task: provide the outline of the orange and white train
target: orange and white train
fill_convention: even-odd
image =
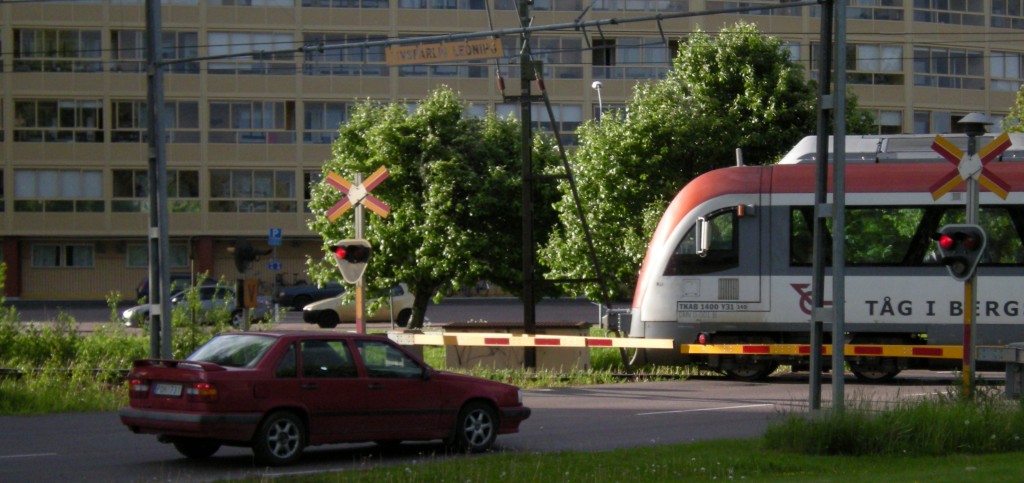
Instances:
[[[703,353],[685,349],[693,344],[792,347],[808,344],[810,331],[815,173],[815,137],[806,138],[777,164],[769,166],[735,166],[707,172],[684,186],[667,208],[652,237],[642,265],[629,317],[621,324],[625,337],[672,339],[679,350],[639,350],[639,360],[662,364],[699,364],[744,380],[765,377],[782,363],[806,369],[806,354],[769,351]],[[962,186],[934,199],[934,185],[957,168],[930,148],[935,136],[910,135],[847,136],[846,199],[845,344],[853,345],[936,347],[962,345],[964,285],[951,277],[939,260],[932,236],[942,225],[965,222],[965,191]],[[982,188],[978,221],[987,233],[988,247],[978,266],[976,329],[978,345],[999,345],[1024,341],[1024,134],[1011,134],[1012,146],[985,166],[986,171],[1010,187],[1005,199]],[[887,380],[907,368],[958,368],[959,359],[902,357],[881,351],[847,356],[846,362],[858,378]],[[967,136],[952,134],[944,137],[966,152]],[[824,301],[831,303],[831,269],[826,274]],[[831,324],[825,324],[825,344],[832,340]],[[978,138],[978,146],[985,146],[994,136],[985,135]],[[831,238],[825,243],[831,259]]]

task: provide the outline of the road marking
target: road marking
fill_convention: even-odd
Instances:
[[[750,405],[730,406],[724,407],[681,410],[666,411],[639,413],[635,414],[639,416],[669,414],[695,412],[712,411],[736,409],[742,409],[773,406],[773,404],[752,404]]]
[[[39,453],[35,454],[26,454],[4,455],[0,455],[0,459],[28,458],[33,457],[40,457],[57,456],[57,453]]]

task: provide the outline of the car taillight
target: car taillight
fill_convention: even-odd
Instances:
[[[148,382],[144,380],[140,379],[130,379],[129,382],[129,392],[130,398],[144,398],[148,396],[150,386]]]
[[[215,386],[209,383],[195,383],[185,389],[185,393],[192,402],[216,402],[218,399],[218,392]]]

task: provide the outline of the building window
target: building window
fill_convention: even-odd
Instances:
[[[914,47],[914,85],[921,86],[964,89],[977,89],[981,90],[985,88],[984,55],[981,51],[920,47]]]
[[[1006,52],[992,51],[990,57],[991,89],[995,91],[1012,92],[1016,92],[1020,90],[1024,79],[1024,54],[1015,52]]]
[[[255,213],[278,212],[297,212],[295,175],[293,171],[271,170],[220,169],[210,171],[210,193],[209,212],[238,212]]]
[[[304,121],[303,142],[309,144],[330,144],[338,137],[339,127],[347,121],[349,104],[344,102],[305,102],[304,107]]]
[[[208,62],[207,69],[210,74],[248,74],[271,75],[295,75],[294,51],[296,44],[293,35],[289,33],[255,32],[210,32],[208,36],[208,51],[210,56],[232,55],[237,54],[239,56]]]
[[[319,170],[306,170],[303,174],[303,184],[304,188],[303,203],[304,213],[312,213],[309,204],[312,199],[312,193],[313,187],[319,184],[323,179],[323,173]]]
[[[128,268],[148,268],[149,264],[149,248],[147,244],[129,244],[126,249],[126,263]],[[168,245],[169,253],[169,268],[189,268],[189,256],[188,245],[184,243],[172,243]]]
[[[111,32],[112,60],[111,71],[137,73],[145,72],[145,30],[116,30]],[[164,62],[182,59],[189,59],[198,57],[198,33],[185,31],[162,31],[161,36],[162,41],[161,58]],[[199,62],[179,62],[165,65],[163,71],[171,73],[183,73],[194,74],[199,72]]]
[[[146,100],[113,100],[111,104],[113,115],[113,123],[111,135],[111,142],[148,142],[148,122],[146,110]],[[200,140],[198,102],[194,101],[167,101],[162,115],[166,142],[173,143],[198,143]]]
[[[102,127],[103,108],[101,100],[15,100],[15,115],[14,138],[15,142],[76,142],[91,143],[105,141]]]
[[[902,123],[902,111],[886,111],[884,110],[876,112],[875,123],[878,128],[878,134],[900,134],[903,132]]]
[[[291,101],[282,102],[262,101],[240,101],[236,102],[210,101],[209,143],[278,144],[291,144],[295,142],[295,103]]]
[[[389,4],[388,0],[302,0],[302,7],[309,7],[336,8],[360,8],[383,9],[389,8]]]
[[[303,66],[303,74],[309,75],[362,76],[389,76],[389,68],[385,63],[385,47],[381,45],[372,47],[344,48],[326,48],[322,51],[312,48],[306,50]],[[304,42],[305,46],[330,45],[336,45],[386,40],[385,36],[361,34],[336,34],[314,33],[304,35]]]
[[[399,0],[399,8],[406,9],[427,9],[425,8],[444,10],[454,10],[458,9],[465,10],[486,10],[486,0]],[[535,8],[539,9],[535,4]]]
[[[105,207],[102,192],[102,175],[100,170],[65,170],[15,169],[15,211],[24,212],[103,212]]]
[[[913,21],[957,25],[984,26],[984,0],[914,0]]]
[[[674,0],[670,1],[656,0],[595,0],[592,9],[596,11],[639,12],[684,12],[689,11],[689,0]],[[567,5],[562,5],[556,0],[555,4],[557,10],[567,7]],[[569,10],[576,11],[580,10],[579,6]],[[550,3],[552,0],[547,0],[541,3]]]
[[[852,19],[875,20],[901,21],[904,19],[903,0],[858,0],[852,3],[855,5],[847,7],[847,18]]]
[[[19,29],[14,29],[14,68],[16,72],[101,72],[102,68],[100,30]]]
[[[624,37],[615,39],[598,39],[593,42],[592,75],[594,79],[656,79],[663,78],[670,66],[670,62],[673,54],[661,38],[647,38]]]
[[[113,191],[113,197],[111,205],[111,212],[148,212],[149,200],[149,186],[148,169],[116,169],[112,171]],[[168,208],[171,213],[200,212],[199,191],[199,177],[198,170],[167,170],[167,186]]]
[[[851,84],[880,85],[904,85],[904,79],[902,62],[903,58],[902,46],[891,44],[852,44],[847,46],[847,81]],[[811,47],[810,74],[816,78],[822,52],[820,43],[814,42]]]
[[[963,127],[957,123],[968,113],[953,113],[946,111],[914,111],[914,134],[951,133],[963,133]]]
[[[582,122],[583,106],[578,104],[551,104],[555,119],[554,123],[550,119],[545,104],[541,103],[533,103],[531,110],[531,117],[534,129],[540,129],[553,133],[553,128],[558,127],[561,142],[566,145],[577,145],[575,131]],[[519,120],[520,108],[519,104],[501,104],[496,107],[496,114],[501,118],[514,117]]]
[[[999,28],[1008,28],[1020,30],[1024,30],[1024,0],[992,0],[991,26]]]
[[[90,244],[40,244],[31,245],[32,268],[94,268],[94,247]]]
[[[759,5],[772,6],[788,2],[785,0],[771,0],[769,1],[747,1],[741,2],[719,1],[708,1],[706,4],[706,10],[715,10],[732,9],[746,7],[751,7]],[[802,16],[802,7],[791,7],[789,8],[755,10],[743,13],[743,15],[787,16]]]

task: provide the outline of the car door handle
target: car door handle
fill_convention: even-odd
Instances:
[[[306,390],[315,390],[319,389],[319,385],[315,383],[307,383],[301,385],[301,389]]]
[[[372,383],[368,384],[368,389],[373,390],[377,390],[384,389],[384,385],[379,383]]]

